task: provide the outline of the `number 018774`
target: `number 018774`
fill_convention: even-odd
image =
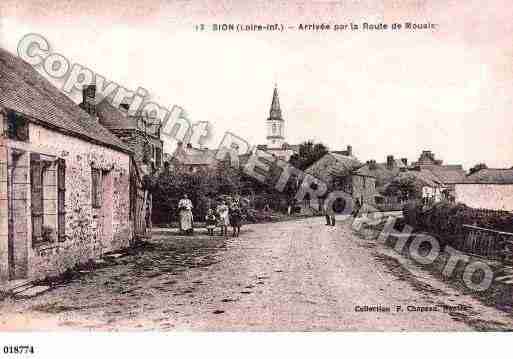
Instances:
[[[4,346],[3,347],[3,353],[6,354],[35,354],[34,347],[30,345],[6,345]]]

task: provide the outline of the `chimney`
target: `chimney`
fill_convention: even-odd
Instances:
[[[347,154],[348,156],[352,156],[352,147],[353,146],[349,145],[347,147]]]
[[[403,166],[408,166],[408,162],[407,158],[401,158],[401,162],[405,165]]]
[[[372,159],[372,160],[367,161],[370,170],[373,170],[377,168],[376,161]]]
[[[192,144],[190,143],[187,144],[187,149],[191,149],[192,148]]]
[[[387,158],[387,168],[390,169],[394,168],[395,163],[394,158],[394,156],[392,155],[388,155]]]
[[[80,106],[83,109],[92,116],[96,118],[96,88],[95,84],[91,84],[87,85],[84,85],[83,88],[82,93],[83,97],[82,102]]]

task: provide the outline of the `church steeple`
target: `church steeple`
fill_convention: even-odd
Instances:
[[[266,122],[267,128],[267,136],[268,148],[275,149],[280,149],[285,142],[284,133],[284,119],[283,121],[280,105],[278,94],[277,86],[275,84],[273,95],[269,116]]]
[[[270,116],[269,120],[283,120],[280,105],[277,87],[277,85],[275,84],[272,101],[270,111]]]

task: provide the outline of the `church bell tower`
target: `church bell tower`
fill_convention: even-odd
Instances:
[[[284,119],[283,121],[279,100],[277,86],[275,85],[270,111],[269,117],[266,122],[267,122],[267,147],[271,149],[275,149],[282,148],[285,141],[284,134]]]

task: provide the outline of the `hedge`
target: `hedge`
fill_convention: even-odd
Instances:
[[[418,203],[408,203],[403,209],[404,218],[405,222],[416,229],[425,231],[444,237],[460,235],[464,232],[462,225],[473,225],[489,229],[513,233],[513,214],[509,212],[505,211],[472,208],[460,203],[439,202],[432,207],[426,210]]]

